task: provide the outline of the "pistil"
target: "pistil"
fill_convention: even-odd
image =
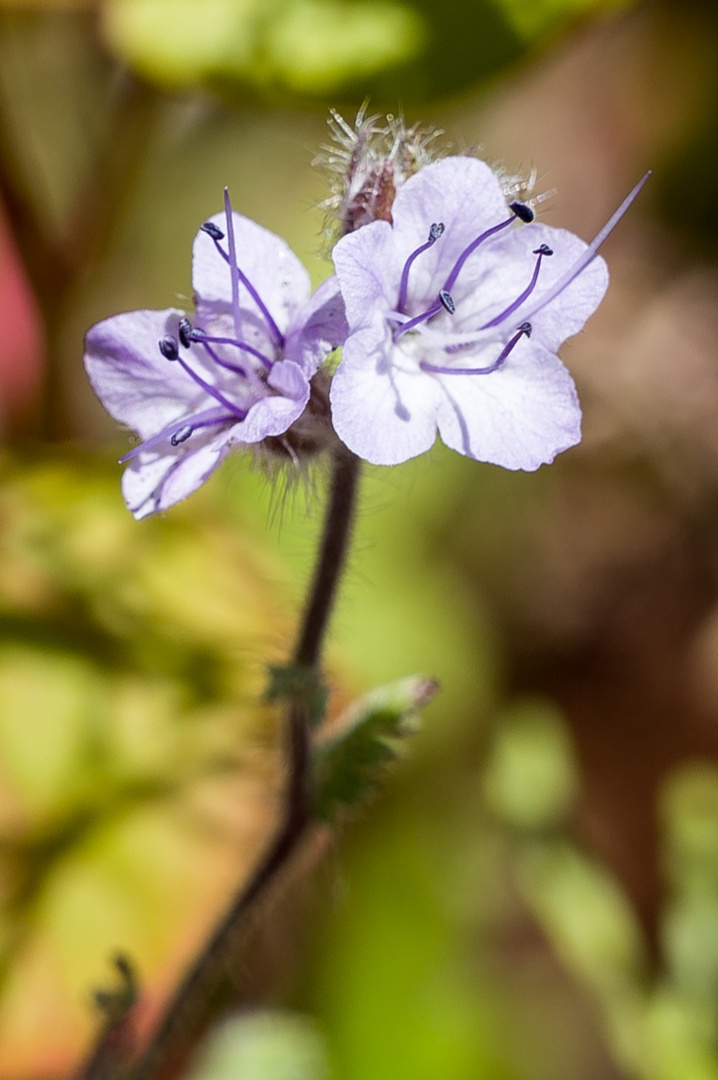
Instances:
[[[229,266],[231,272],[233,313],[237,338],[241,340],[241,332],[239,324],[239,312],[238,289],[239,283],[243,284],[250,294],[264,318],[277,346],[282,348],[284,344],[284,336],[256,289],[240,268],[237,261],[231,206],[227,189],[225,189],[225,211],[227,218],[227,234],[229,253],[221,246],[222,233],[213,222],[205,222],[200,228],[212,238],[219,254]]]
[[[597,256],[598,250],[626,212],[639,193],[651,174],[650,169],[641,179],[622,202],[619,207],[587,248],[583,254],[555,284],[545,294],[541,296],[530,310],[525,313],[528,319],[532,317],[569,286]]]

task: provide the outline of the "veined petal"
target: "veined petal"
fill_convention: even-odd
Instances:
[[[333,251],[333,258],[346,310],[346,315],[351,331],[368,325],[375,319],[377,312],[392,310],[397,301],[399,282],[403,261],[397,249],[391,225],[384,221],[376,221],[364,226],[356,231],[345,236],[338,242]]]
[[[123,473],[122,488],[126,503],[133,515],[138,519],[163,511],[191,494],[200,487],[220,463],[235,440],[235,426],[219,431],[215,429],[192,437],[194,441],[182,444],[168,453],[156,454],[152,451],[143,452],[131,461]]]
[[[168,361],[159,351],[159,342],[166,334],[173,334],[183,313],[173,308],[162,311],[142,310],[115,315],[94,325],[86,334],[84,360],[89,379],[97,395],[114,418],[134,429],[143,438],[149,437],[206,399],[206,395],[177,365]]]
[[[373,325],[355,333],[346,341],[342,361],[332,381],[330,395],[334,425],[338,435],[351,450],[373,464],[391,465],[405,461],[426,451],[432,446],[436,436],[436,416],[443,397],[438,382],[429,378],[413,362],[408,363],[397,348],[393,347],[386,326],[375,321]]]
[[[426,240],[430,225],[441,222],[445,226],[443,235],[420,257],[411,269],[419,292],[437,292],[459,256],[471,241],[488,228],[511,216],[499,182],[493,170],[484,162],[474,158],[457,156],[443,159],[423,168],[399,188],[392,209],[395,244],[402,263],[417,246]]]
[[[532,340],[524,338],[511,353],[510,361],[490,375],[433,375],[443,396],[438,411],[438,425],[441,438],[448,446],[469,457],[510,469],[532,471],[541,465],[552,461],[557,454],[580,441],[581,412],[572,378],[557,356]]]
[[[307,376],[311,377],[329,353],[343,344],[348,333],[348,328],[344,305],[336,276],[332,276],[323,282],[308,300],[295,312],[287,332],[285,343],[285,356],[302,366]]]

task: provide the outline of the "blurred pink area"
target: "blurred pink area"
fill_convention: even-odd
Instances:
[[[45,355],[45,342],[39,311],[11,236],[2,207],[0,207],[0,325],[2,329],[2,345],[0,349],[0,415],[3,429],[10,428],[27,420],[36,405],[42,384]]]

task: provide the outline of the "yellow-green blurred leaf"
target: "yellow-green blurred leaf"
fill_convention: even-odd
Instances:
[[[135,523],[123,505],[115,471],[55,455],[50,463],[0,462],[0,902],[0,1078],[65,1074],[89,1041],[97,1020],[90,1007],[92,990],[107,983],[107,959],[120,950],[136,965],[148,1015],[155,1011],[234,887],[251,866],[274,826],[278,768],[274,712],[263,701],[266,662],[276,660],[286,634],[278,600],[278,569],[236,521],[231,527],[204,492],[166,518]]]
[[[237,80],[263,87],[277,86],[301,93],[322,94],[416,56],[424,41],[424,23],[420,16],[399,0],[363,0],[359,4],[332,0],[205,0],[201,5],[191,0],[106,0],[103,23],[107,40],[118,56],[145,77],[172,90],[214,80]]]

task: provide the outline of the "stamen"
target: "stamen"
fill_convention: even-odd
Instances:
[[[200,229],[208,234],[209,236],[218,241],[224,238],[225,234],[216,224],[210,221],[207,221],[200,226]]]
[[[179,356],[178,348],[176,339],[172,335],[167,335],[158,342],[158,346],[161,353],[167,360],[172,361],[178,360]]]
[[[545,244],[541,244],[538,249],[533,251],[537,258],[532,277],[528,285],[518,297],[503,311],[488,322],[481,326],[479,330],[486,330],[499,324],[511,315],[525,301],[535,288],[538,280],[542,258],[553,255],[553,250]]]
[[[237,416],[215,407],[192,415],[191,423],[182,424],[176,420],[153,436],[135,446],[120,459],[121,465],[143,453],[172,440],[173,435],[177,437],[179,443],[185,440],[178,438],[185,428],[191,428],[192,433],[202,429],[229,423],[233,424],[237,422]]]
[[[242,366],[232,363],[221,358],[216,351],[211,346],[201,331],[197,329],[193,331],[191,340],[202,345],[209,356],[218,366],[241,376],[246,379],[251,379],[250,371]]]
[[[532,330],[531,322],[524,322],[518,327],[517,331],[504,347],[496,361],[492,364],[483,368],[457,368],[438,366],[422,361],[419,366],[424,371],[432,373],[452,375],[486,375],[498,370],[504,363],[518,342],[523,336],[530,337]]]
[[[469,257],[479,246],[493,235],[511,225],[517,218],[524,223],[530,223],[534,217],[533,212],[527,205],[514,200],[508,207],[512,212],[512,216],[490,228],[478,236],[460,255],[444,285],[444,290],[451,291],[463,266]]]
[[[270,370],[275,362],[250,344],[233,338],[208,335],[200,327],[190,328],[189,340],[204,344],[208,343],[232,345],[250,354],[259,360],[267,370]],[[217,362],[222,366],[227,366],[229,365],[217,357]],[[244,369],[237,369],[230,365],[230,370],[241,370],[244,374]]]
[[[180,428],[171,436],[170,441],[171,445],[175,447],[188,439],[193,433],[194,429],[191,425],[187,424]]]
[[[444,306],[443,302],[439,300],[428,310],[404,323],[395,330],[393,336],[394,342],[402,335],[416,326],[428,320],[441,311]]]
[[[649,169],[624,200],[616,211],[590,244],[584,253],[573,265],[526,314],[528,318],[532,317],[569,286],[596,257],[599,248],[618,223],[642,189],[651,174]]]
[[[533,222],[535,218],[535,214],[532,208],[528,205],[518,200],[515,200],[509,203],[509,208],[513,211],[516,217],[524,223],[529,223]]]
[[[206,381],[188,365],[186,361],[179,356],[176,340],[166,336],[159,344],[161,353],[168,359],[178,362],[184,371],[207,393],[219,402],[240,420],[245,420],[247,413],[231,402],[215,387]],[[213,357],[220,366],[229,366],[214,355]],[[175,355],[168,355],[173,351]]]
[[[407,297],[409,272],[413,263],[418,256],[432,246],[445,230],[444,223],[438,222],[431,225],[427,241],[410,254],[405,263],[400,281],[399,296],[397,304],[397,308],[399,312],[403,312]]]

